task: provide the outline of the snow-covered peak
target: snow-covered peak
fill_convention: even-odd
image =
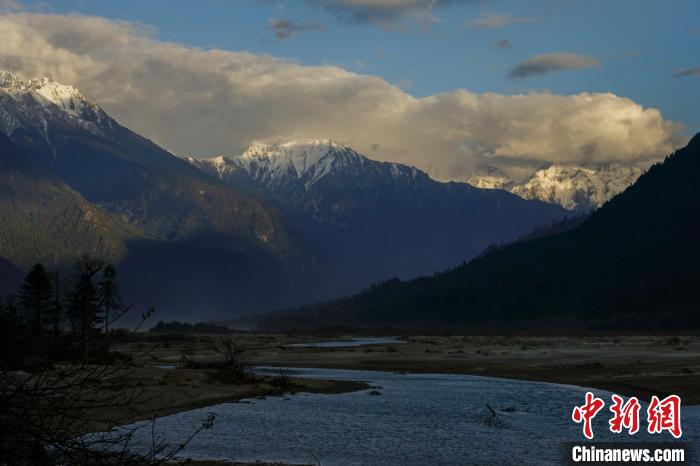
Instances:
[[[26,82],[20,78],[15,76],[8,72],[4,71],[0,71],[0,88],[9,92],[14,91],[20,91],[26,87]]]
[[[19,111],[30,118],[34,114],[35,123],[41,119],[36,114],[37,110],[43,109],[54,116],[61,116],[76,119],[81,126],[93,132],[97,131],[95,127],[110,121],[106,114],[95,104],[82,95],[80,91],[73,86],[59,83],[50,78],[45,77],[38,79],[25,80],[6,71],[0,71],[0,97],[3,93],[16,103],[15,113]],[[14,119],[19,119],[21,115],[15,115]],[[4,113],[9,113],[9,109],[5,108]],[[42,115],[45,121],[47,115]]]
[[[528,199],[536,199],[560,205],[567,209],[585,211],[597,208],[635,182],[644,170],[639,167],[610,163],[608,164],[566,165],[554,164],[537,170],[528,178],[521,182],[514,181],[504,172],[498,168],[486,165],[478,167],[466,181],[470,184],[481,189],[506,189],[519,196]]]
[[[599,164],[597,165],[554,165],[538,170],[527,180],[511,189],[513,193],[528,199],[537,199],[561,205],[567,209],[588,211],[593,208],[598,208],[608,200],[621,192],[637,180],[644,170],[638,167],[615,164]]]
[[[225,156],[222,155],[206,159],[201,159],[190,157],[185,158],[186,161],[203,171],[224,180],[230,177],[232,173],[239,169],[238,165],[231,159]]]
[[[224,167],[228,165],[232,164],[232,162],[228,157],[221,155],[209,159],[205,159],[212,165],[218,167]],[[189,161],[192,162],[196,159],[193,158],[188,158]]]
[[[330,139],[310,139],[297,139],[278,144],[269,144],[262,142],[255,142],[240,156],[243,158],[281,157],[292,158],[304,158],[310,163],[318,162],[322,158],[330,152],[334,150],[352,150]]]
[[[40,78],[42,79],[28,81],[28,85],[34,92],[71,115],[79,118],[83,117],[88,109],[93,110],[97,110],[97,106],[82,95],[79,90],[72,86],[58,83],[49,78]]]
[[[513,185],[513,181],[510,176],[500,169],[489,165],[482,165],[477,168],[467,180],[467,182],[475,187],[483,189],[508,189]]]
[[[404,183],[412,183],[419,179],[428,179],[427,175],[412,167],[395,163],[382,162],[371,160],[352,149],[331,139],[298,139],[275,144],[254,143],[239,156],[229,157],[220,156],[208,159],[187,158],[189,162],[201,169],[224,180],[241,180],[240,176],[245,175],[272,192],[281,192],[295,187],[308,191],[321,180],[331,175],[340,176],[348,186],[357,186],[376,182],[381,179],[388,180],[400,180]]]
[[[287,182],[291,179],[295,178],[303,182],[307,188],[335,170],[352,165],[364,165],[368,160],[350,148],[329,139],[297,139],[277,144],[254,143],[240,156],[232,158],[232,162],[266,185]]]

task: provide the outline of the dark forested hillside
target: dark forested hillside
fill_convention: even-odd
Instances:
[[[4,296],[16,291],[23,277],[22,271],[9,261],[0,257],[0,296]]]
[[[20,267],[27,269],[36,262],[65,263],[82,254],[93,254],[112,260],[120,260],[126,254],[126,240],[147,237],[142,231],[118,217],[87,201],[58,177],[51,174],[29,158],[26,152],[0,133],[0,213],[2,220],[0,231],[0,255]]]
[[[303,298],[324,296],[322,270],[312,251],[291,230],[281,212],[271,205],[239,191],[206,174],[121,125],[74,89],[49,80],[27,81],[0,72],[0,256],[25,271],[39,260],[51,268],[64,268],[83,253],[111,261],[124,271],[124,296],[136,305],[155,305],[168,317],[200,319],[234,316],[237,312],[303,302]],[[65,98],[46,98],[60,94]]]
[[[555,331],[700,329],[700,205],[700,136],[696,136],[687,146],[653,167],[632,186],[603,206],[576,228],[548,236],[519,242],[489,251],[463,266],[438,276],[405,282],[388,281],[353,297],[290,312],[268,316],[260,321],[260,326],[267,328],[331,327],[335,326],[449,330],[550,330]]]

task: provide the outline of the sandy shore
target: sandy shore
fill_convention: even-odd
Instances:
[[[223,403],[238,402],[245,399],[273,396],[280,396],[286,393],[308,392],[313,393],[340,393],[365,389],[370,387],[362,382],[322,380],[289,377],[289,387],[282,389],[273,385],[272,377],[260,377],[257,381],[238,384],[221,383],[212,379],[212,370],[178,368],[173,370],[154,367],[143,367],[130,371],[128,375],[119,377],[121,388],[114,390],[116,396],[119,391],[134,393],[134,401],[128,409],[123,407],[97,410],[91,414],[95,422],[90,424],[88,431],[104,431],[116,426],[190,410]]]
[[[404,343],[351,348],[292,348],[277,344],[269,344],[253,353],[252,361],[257,364],[412,372],[458,373],[569,384],[603,389],[647,400],[653,395],[679,394],[685,404],[700,404],[700,337],[647,337],[478,337],[468,336],[434,337],[403,337]],[[289,341],[315,340],[309,337]]]
[[[653,395],[679,394],[685,404],[700,404],[700,336],[550,337],[529,337],[421,336],[399,337],[402,343],[340,348],[307,348],[286,346],[293,343],[330,340],[327,338],[263,334],[235,334],[228,336],[246,348],[245,359],[251,365],[314,367],[405,372],[457,373],[560,383],[599,388],[647,400]],[[178,367],[174,370],[145,367],[134,375],[159,401],[146,407],[146,413],[167,414],[185,409],[273,393],[276,389],[266,384],[231,386],[208,381],[206,372]],[[181,364],[183,356],[192,360],[209,361],[222,358],[216,349],[217,336],[188,336],[179,340],[159,342],[141,363],[147,366]],[[297,391],[345,391],[361,388],[348,383],[296,379]],[[127,419],[142,419],[147,416],[137,414]]]

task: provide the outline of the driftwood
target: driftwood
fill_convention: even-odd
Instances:
[[[507,427],[507,423],[503,419],[499,417],[496,411],[486,402],[486,406],[490,413],[491,417],[483,421],[483,424],[489,427],[499,428],[503,428]]]

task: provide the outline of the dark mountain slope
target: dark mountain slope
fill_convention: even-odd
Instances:
[[[215,238],[220,246],[240,251],[259,249],[285,259],[301,252],[295,240],[287,233],[283,218],[275,209],[210,177],[144,138],[121,126],[99,107],[82,96],[78,90],[47,79],[24,81],[6,73],[0,73],[0,129],[36,166],[60,179],[85,198],[152,234],[168,239],[197,239],[204,236],[209,243]]]
[[[340,278],[345,292],[354,292],[378,280],[396,276],[406,279],[452,267],[476,255],[490,244],[507,242],[527,233],[537,226],[547,224],[568,214],[563,208],[538,201],[528,201],[502,190],[481,190],[464,183],[439,183],[414,167],[368,159],[350,148],[329,140],[299,140],[277,145],[256,144],[240,156],[231,158],[219,157],[207,160],[189,159],[192,164],[242,190],[246,190],[275,203]]]
[[[29,159],[26,154],[6,137],[0,133],[0,217],[2,221],[0,228],[0,255],[26,270],[37,261],[64,264],[81,254],[92,254],[113,261],[119,261],[126,254],[126,243],[128,239],[146,238],[145,234],[137,228],[87,201],[59,178],[48,173]]]
[[[23,272],[13,264],[5,259],[0,257],[0,296],[4,296],[9,295],[15,292],[21,283],[24,276]]]
[[[687,146],[653,167],[628,189],[608,202],[579,226],[568,231],[495,249],[463,266],[437,276],[403,283],[397,280],[386,282],[354,297],[268,317],[259,322],[265,328],[301,328],[314,326],[391,327],[414,329],[488,331],[497,330],[518,331],[549,330],[555,331],[700,329],[700,218],[700,136],[696,136]]]
[[[62,265],[86,252],[118,263],[126,300],[140,306],[155,305],[163,315],[196,320],[234,316],[238,312],[287,305],[326,296],[322,268],[309,248],[291,231],[281,211],[208,175],[120,125],[75,89],[46,79],[25,81],[0,71],[0,155],[3,165],[0,174],[0,255],[24,268],[38,261]]]

